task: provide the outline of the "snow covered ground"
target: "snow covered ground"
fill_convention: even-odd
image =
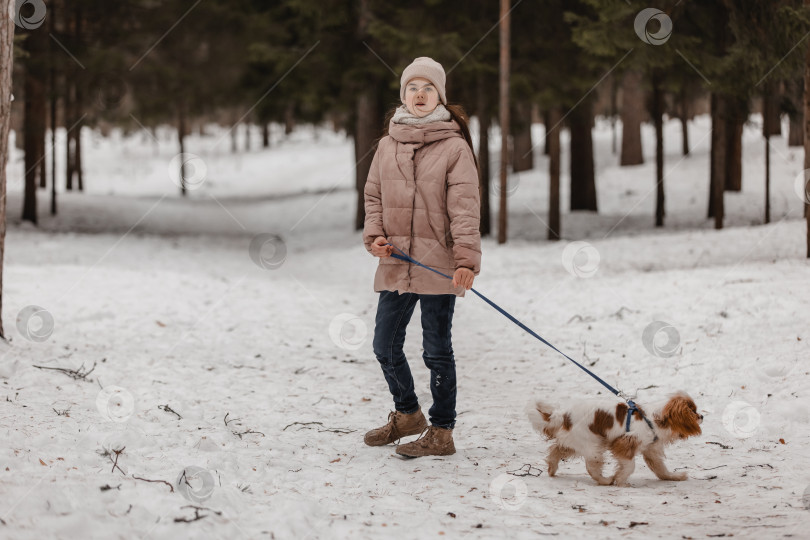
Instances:
[[[727,229],[717,232],[705,218],[708,190],[708,118],[692,123],[693,155],[681,158],[678,123],[666,124],[667,228],[653,228],[654,179],[651,129],[645,128],[647,164],[621,169],[610,151],[610,130],[600,122],[596,134],[600,214],[564,213],[562,242],[545,242],[547,161],[538,155],[535,170],[515,178],[510,199],[509,244],[484,239],[482,272],[474,286],[561,349],[643,403],[678,389],[688,390],[705,416],[704,435],[670,448],[668,464],[691,475],[687,482],[658,482],[640,460],[629,488],[596,487],[579,461],[563,463],[556,479],[541,472],[547,444],[532,431],[521,409],[533,395],[559,402],[605,394],[598,384],[470,293],[457,303],[453,335],[459,382],[455,456],[402,461],[392,449],[365,447],[362,433],[383,423],[392,403],[371,346],[377,297],[371,286],[375,265],[354,229],[353,146],[341,134],[304,129],[269,149],[232,155],[225,130],[189,140],[188,151],[201,157],[207,179],[184,200],[169,178],[167,165],[177,152],[168,130],[157,144],[144,134],[105,139],[86,131],[86,194],[61,193],[59,215],[51,218],[45,191],[40,191],[40,227],[19,224],[21,153],[11,151],[2,323],[11,342],[0,346],[0,538],[530,538],[692,537],[806,538],[810,520],[808,316],[810,266],[804,257],[805,227],[793,180],[802,170],[803,152],[773,138],[772,224],[762,225],[763,143],[754,120],[745,133],[743,193],[726,194]],[[418,306],[406,344],[424,412],[430,407],[429,375],[421,360]],[[652,339],[643,336],[660,321],[668,325]],[[81,371],[77,380],[54,368]]]

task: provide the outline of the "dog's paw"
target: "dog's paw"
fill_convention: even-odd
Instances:
[[[614,477],[611,477],[611,481],[610,485],[613,485],[619,487],[630,487],[630,485],[627,480],[628,479],[617,479],[615,475]]]
[[[681,473],[674,473],[671,475],[670,480],[677,481],[683,481],[688,479],[688,473],[684,472],[679,472]]]
[[[612,477],[604,477],[596,479],[597,483],[600,485],[608,486],[609,485],[613,485],[615,481],[615,476],[610,476]]]

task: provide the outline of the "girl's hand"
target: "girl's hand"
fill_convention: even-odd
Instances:
[[[388,242],[385,237],[379,236],[374,241],[370,246],[372,254],[377,257],[386,257],[390,256],[394,246],[385,246]]]
[[[471,289],[474,279],[474,272],[467,268],[461,267],[456,270],[454,274],[452,282],[454,287],[461,285],[467,290]]]

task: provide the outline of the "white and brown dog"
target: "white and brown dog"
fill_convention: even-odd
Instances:
[[[653,473],[662,480],[685,480],[688,476],[685,472],[676,473],[669,471],[664,462],[664,447],[678,440],[701,434],[702,415],[698,413],[694,401],[685,393],[679,392],[646,411],[639,406],[632,413],[628,423],[628,404],[602,400],[577,402],[566,410],[556,408],[540,399],[528,404],[526,410],[533,428],[549,440],[554,439],[546,459],[550,477],[556,474],[560,460],[577,456],[585,457],[587,473],[600,485],[625,485],[635,466],[635,456],[640,453]],[[604,455],[609,450],[618,463],[613,477],[603,477]]]

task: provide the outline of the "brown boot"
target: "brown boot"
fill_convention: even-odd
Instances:
[[[428,424],[420,408],[413,413],[408,414],[397,411],[390,411],[388,418],[388,423],[382,427],[374,429],[366,433],[364,439],[366,445],[373,446],[381,446],[394,442],[398,442],[401,437],[418,434],[424,430]]]
[[[443,428],[431,425],[425,429],[418,439],[409,443],[397,446],[396,453],[410,457],[416,457],[434,455],[441,456],[454,454],[455,450],[451,428]]]

